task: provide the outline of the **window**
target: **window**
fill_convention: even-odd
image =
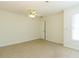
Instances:
[[[79,40],[79,12],[78,14],[74,14],[72,17],[72,39],[75,40]]]

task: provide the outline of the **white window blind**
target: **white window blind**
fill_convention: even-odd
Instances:
[[[79,12],[78,14],[74,14],[72,17],[72,39],[75,40],[79,40]]]

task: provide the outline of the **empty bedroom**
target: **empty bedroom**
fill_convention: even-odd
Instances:
[[[79,58],[79,1],[0,1],[0,58]]]

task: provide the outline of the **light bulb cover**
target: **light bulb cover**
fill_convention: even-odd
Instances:
[[[29,13],[29,17],[34,18],[37,16],[30,14]]]

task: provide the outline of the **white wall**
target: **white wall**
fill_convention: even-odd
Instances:
[[[0,46],[4,46],[17,43],[31,40],[41,38],[40,29],[41,31],[40,27],[40,23],[39,19],[32,19],[22,15],[9,12],[4,11],[0,11]]]
[[[72,38],[72,34],[71,29],[72,31],[71,26],[72,15],[76,14],[74,13],[79,13],[79,7],[77,6],[75,7],[73,7],[65,10],[64,13],[64,46],[72,48],[79,50],[79,41],[77,40],[73,40]]]
[[[63,12],[58,12],[60,13],[56,13],[50,16],[47,16],[46,19],[47,24],[46,25],[46,39],[53,42],[62,44],[63,42]]]

